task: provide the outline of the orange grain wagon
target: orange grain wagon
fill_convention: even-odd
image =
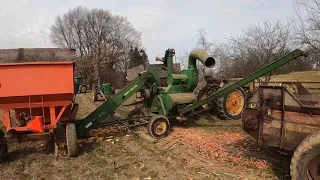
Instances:
[[[18,63],[0,64],[0,110],[4,111],[0,115],[0,119],[6,129],[6,136],[1,130],[0,135],[0,152],[6,152],[7,146],[7,141],[19,141],[39,139],[41,137],[46,137],[52,134],[59,124],[66,124],[66,129],[65,133],[73,136],[75,128],[72,122],[75,118],[76,111],[78,106],[74,102],[74,63],[70,62],[38,62],[36,63]],[[70,152],[69,155],[73,155],[77,152]],[[0,157],[4,157],[6,153],[2,153]],[[3,148],[5,151],[1,151]],[[67,141],[68,144],[68,136]]]

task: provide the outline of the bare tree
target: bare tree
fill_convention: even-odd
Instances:
[[[196,45],[196,49],[201,49],[211,54],[212,50],[213,43],[209,42],[207,39],[207,35],[208,35],[205,29],[200,29],[198,32],[198,37]],[[199,73],[199,78],[202,78],[204,76],[206,68],[202,63],[197,62],[197,65]]]
[[[175,56],[175,60],[174,58],[175,63],[179,63],[182,70],[186,70],[188,68],[188,64],[187,64],[188,62],[189,54],[185,52],[186,53],[182,53],[180,52],[179,54]]]
[[[289,24],[283,24],[279,21],[274,21],[265,20],[257,25],[253,25],[246,28],[241,35],[237,36],[232,36],[230,39],[229,37],[224,52],[225,69],[229,69],[225,73],[230,77],[244,77],[268,64],[272,62],[278,58],[289,52],[291,32],[291,28]],[[266,80],[268,81],[270,76],[266,76]]]
[[[308,60],[318,66],[319,66],[319,62],[318,57],[320,54],[320,1],[318,0],[295,0],[294,7],[296,13],[293,19],[293,22],[295,22],[295,38],[297,41],[297,43],[301,45],[310,55],[308,58]]]
[[[129,68],[130,58],[129,54],[131,47],[141,47],[141,33],[135,30],[126,18],[119,16],[115,16],[114,19],[113,27],[114,29],[112,35],[112,40],[113,40],[110,47],[109,48],[109,57],[113,56],[114,61],[113,63],[119,66],[121,71],[125,72]],[[140,48],[144,51],[145,51],[144,48]]]
[[[51,32],[50,37],[52,42],[58,46],[60,47],[67,48],[72,48],[71,42],[71,38],[70,38],[67,25],[64,23],[61,17],[62,16],[57,16],[57,17],[55,20],[55,26],[54,24],[51,28]]]
[[[62,16],[57,16],[55,22],[52,26],[50,35],[51,41],[59,47],[76,49],[78,58],[77,65],[82,73],[87,72],[90,81],[96,81],[100,86],[101,82],[110,82],[115,81],[114,76],[116,69],[121,72],[125,72],[128,67],[128,56],[130,47],[141,47],[141,34],[128,22],[127,18],[121,16],[113,15],[107,10],[99,9],[95,8],[90,10],[81,6],[70,10]],[[78,64],[84,66],[79,68]],[[85,63],[85,61],[90,61],[90,63]],[[89,68],[93,68],[93,70],[89,70]]]

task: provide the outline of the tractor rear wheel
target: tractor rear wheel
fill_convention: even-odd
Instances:
[[[219,119],[226,120],[236,120],[241,118],[241,115],[245,107],[246,101],[246,95],[242,88],[239,88],[217,99],[217,109],[218,113],[217,116]]]
[[[168,119],[164,116],[160,115],[154,115],[149,121],[147,129],[150,136],[154,138],[159,139],[167,136],[168,133],[170,128],[170,124]]]
[[[66,126],[66,138],[67,146],[68,156],[71,157],[76,157],[78,154],[78,146],[77,141],[76,128],[74,123],[68,123]]]
[[[5,134],[1,129],[0,131],[0,160],[2,160],[7,156],[8,152],[8,146],[7,142],[5,138]]]
[[[306,137],[298,146],[294,152],[293,156],[291,160],[290,171],[290,173],[292,180],[311,180],[320,179],[320,150],[319,152],[320,146],[320,132],[316,132]]]

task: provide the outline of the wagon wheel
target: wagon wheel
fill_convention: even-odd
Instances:
[[[136,109],[132,109],[134,110],[130,111],[127,117],[128,118],[140,118],[145,116],[145,114],[143,110],[141,109],[143,108],[138,108]],[[130,120],[128,121],[129,125],[135,124],[134,123],[134,121],[136,120]]]
[[[320,179],[320,150],[319,152],[320,146],[320,132],[316,132],[306,137],[298,146],[294,152],[292,159],[291,158],[290,172],[292,180],[313,180]]]
[[[160,115],[155,115],[149,120],[148,127],[147,127],[149,135],[153,137],[154,138],[159,139],[164,137],[167,136],[168,133],[170,128],[170,124],[168,119],[164,116]]]
[[[68,156],[71,157],[76,157],[78,154],[78,148],[76,132],[76,128],[74,123],[68,123],[66,126],[66,138],[67,146]]]
[[[66,157],[67,155],[67,151],[65,147],[65,139],[66,141],[65,134],[65,125],[61,123],[57,123],[57,128],[53,130],[54,142],[54,147],[55,157],[57,158],[58,156],[62,157]]]
[[[1,129],[0,131],[0,159],[2,160],[7,156],[8,152],[8,146],[7,142],[5,138],[5,134]]]
[[[244,110],[246,102],[246,96],[244,91],[240,88],[233,91],[222,97],[218,98],[217,103],[218,117],[223,120],[233,120],[240,119],[243,110]]]

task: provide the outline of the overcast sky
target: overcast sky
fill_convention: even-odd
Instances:
[[[202,28],[206,29],[208,33],[208,37],[210,41],[220,41],[229,36],[241,33],[241,29],[251,24],[257,24],[260,19],[280,20],[284,21],[293,14],[292,0],[190,0],[103,0],[0,0],[0,48],[23,48],[46,47],[54,47],[49,40],[50,27],[54,22],[55,17],[68,11],[68,9],[81,5],[90,8],[101,8],[110,10],[114,14],[118,14],[127,17],[134,27],[142,33],[143,44],[146,48],[151,62],[153,62],[156,56],[161,54],[168,48],[175,48],[177,53],[182,52],[189,52],[194,46],[196,42],[198,30]],[[43,37],[41,35],[36,20],[37,18]],[[16,15],[12,7],[14,7],[18,17]],[[24,23],[25,29],[21,23]]]

